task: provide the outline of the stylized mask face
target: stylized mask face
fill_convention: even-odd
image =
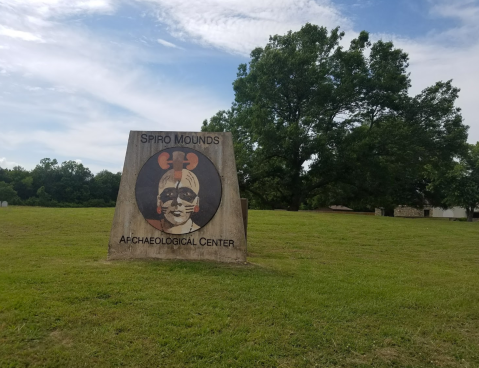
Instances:
[[[180,181],[174,178],[174,170],[170,170],[160,179],[157,201],[157,205],[161,208],[166,220],[173,225],[182,225],[188,221],[195,207],[199,205],[199,199],[198,195],[199,189],[199,183],[195,174],[188,170],[183,169]]]

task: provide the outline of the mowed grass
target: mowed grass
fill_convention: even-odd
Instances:
[[[163,261],[106,261],[108,238],[114,209],[58,209],[10,207],[0,209],[0,367],[298,367],[479,367],[479,223],[451,222],[442,220],[388,218],[369,216],[273,211],[249,211],[248,265],[230,265],[207,262]]]

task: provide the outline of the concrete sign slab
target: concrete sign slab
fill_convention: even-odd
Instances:
[[[125,161],[109,243],[108,259],[156,258],[161,259],[212,260],[224,262],[246,262],[246,244],[231,133],[167,132],[153,132],[131,131]]]
[[[1,207],[8,207],[8,202],[7,201],[3,201],[2,203],[1,201]]]

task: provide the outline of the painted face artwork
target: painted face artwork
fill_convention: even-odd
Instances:
[[[173,234],[186,234],[196,231],[206,224],[214,215],[219,205],[221,198],[221,181],[215,167],[210,160],[200,153],[193,150],[179,147],[165,150],[154,155],[150,158],[140,172],[137,180],[136,191],[137,202],[140,210],[149,224],[166,233]],[[151,202],[147,203],[147,197],[151,197],[151,190],[150,183],[160,174],[154,200],[156,214],[152,214],[151,207]],[[200,206],[200,197],[202,198]]]
[[[164,228],[167,227],[166,232],[177,233],[184,234],[199,228],[192,220],[190,215],[194,212],[199,212],[199,199],[198,195],[199,189],[199,183],[195,174],[188,170],[184,169],[181,172],[181,180],[174,179],[174,170],[168,171],[161,179],[158,187],[157,210],[159,214],[163,213],[164,217],[168,224],[164,224]]]

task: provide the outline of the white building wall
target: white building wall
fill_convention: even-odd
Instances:
[[[455,218],[463,218],[467,217],[466,211],[464,208],[458,207],[454,207],[447,209],[443,209],[437,207],[433,209],[433,217]],[[479,209],[474,210],[479,212]]]
[[[443,209],[438,207],[434,207],[432,213],[432,217],[443,217],[444,210]]]

